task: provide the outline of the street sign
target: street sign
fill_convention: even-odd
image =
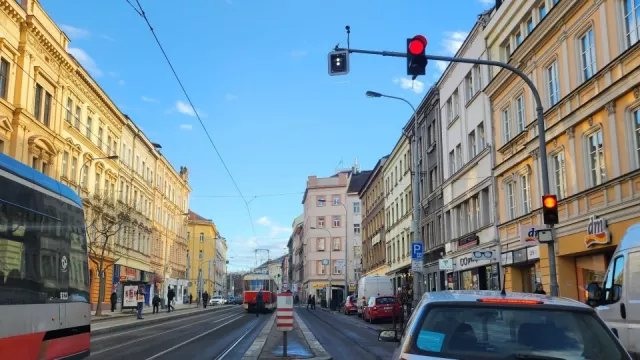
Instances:
[[[439,270],[453,270],[453,263],[452,259],[440,259],[439,262]]]
[[[277,299],[276,322],[277,331],[288,332],[293,330],[293,293],[279,293]]]
[[[329,265],[329,260],[327,259],[323,259],[322,261],[322,265],[327,266],[325,265]]]
[[[414,242],[412,243],[412,247],[411,256],[412,260],[418,259],[422,260],[423,258],[423,243],[421,242]]]
[[[412,260],[411,264],[412,270],[411,268],[412,273],[422,273],[423,271],[423,260],[421,259],[419,260]]]

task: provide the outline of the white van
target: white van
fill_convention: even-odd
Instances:
[[[634,359],[640,359],[640,224],[635,224],[628,228],[620,242],[613,256],[606,274],[602,288],[596,283],[589,284],[587,288],[589,305],[596,306],[596,311],[599,315],[612,330],[622,344]]]
[[[394,292],[393,291],[392,279],[388,276],[382,275],[369,275],[361,278],[358,283],[357,308],[358,316],[361,316],[363,311],[363,297],[366,301],[372,297],[379,296],[393,296]]]

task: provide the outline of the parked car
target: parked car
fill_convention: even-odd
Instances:
[[[368,304],[363,311],[363,320],[373,323],[379,320],[388,320],[392,319],[394,315],[399,319],[401,314],[401,307],[396,297],[390,296],[374,296],[369,299]]]
[[[403,335],[397,330],[384,330],[379,333],[379,341],[400,342],[392,359],[543,359],[550,360],[569,359],[602,360],[606,359],[631,360],[630,356],[614,334],[592,308],[575,300],[536,294],[514,293],[503,294],[497,291],[443,291],[428,293],[424,295],[409,319]]]
[[[356,295],[351,295],[349,296],[348,296],[343,309],[345,315],[357,314],[358,310],[357,308],[357,304]]]
[[[233,304],[237,305],[241,305],[243,304],[243,300],[242,296],[236,296],[235,298],[234,296],[234,300]]]
[[[210,305],[221,305],[225,304],[225,300],[223,296],[219,295],[216,295],[212,297],[209,302]]]

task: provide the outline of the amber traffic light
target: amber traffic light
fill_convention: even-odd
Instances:
[[[553,225],[558,224],[558,210],[557,205],[558,207],[557,197],[554,195],[545,195],[542,197],[543,211],[543,223],[549,225]]]

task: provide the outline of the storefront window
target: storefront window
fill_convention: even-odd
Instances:
[[[521,267],[522,273],[522,291],[525,293],[531,293],[535,290],[536,278],[536,269],[535,265],[531,265],[533,266]]]
[[[575,258],[576,266],[576,272],[578,287],[578,300],[584,303],[586,300],[586,289],[589,283],[595,282],[602,286],[604,279],[608,263],[606,254],[598,254],[596,255],[591,255]]]

